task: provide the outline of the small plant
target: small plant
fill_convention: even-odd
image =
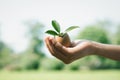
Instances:
[[[55,40],[58,42],[59,42],[63,45],[67,47],[70,47],[71,43],[69,36],[67,33],[68,32],[74,29],[79,28],[78,26],[72,26],[68,28],[63,32],[61,32],[60,26],[58,22],[56,20],[52,20],[52,25],[55,30],[47,30],[45,33],[55,36]]]

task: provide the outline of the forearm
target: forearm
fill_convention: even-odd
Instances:
[[[108,58],[115,60],[120,61],[120,46],[118,45],[114,45],[104,44],[93,42],[93,46],[94,45],[96,49],[96,53],[94,54],[98,55]]]

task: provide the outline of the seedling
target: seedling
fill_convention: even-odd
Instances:
[[[47,30],[45,33],[49,34],[54,36],[56,41],[61,43],[63,45],[67,47],[70,47],[71,43],[69,36],[67,33],[72,30],[80,27],[76,26],[72,26],[68,28],[63,32],[61,32],[60,25],[56,20],[52,20],[52,25],[54,29],[55,30]]]

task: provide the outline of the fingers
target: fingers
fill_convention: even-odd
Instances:
[[[57,50],[59,50],[61,53],[62,54],[67,57],[71,56],[70,55],[70,53],[68,49],[69,48],[67,48],[59,43],[60,42],[56,42],[53,38],[52,42]]]
[[[49,47],[50,43],[49,45],[49,38],[51,37],[46,37],[45,40],[46,45],[51,54],[55,53],[52,51],[50,45]]]
[[[65,63],[68,64],[69,62],[69,60],[63,55],[61,51],[57,50],[52,42],[52,39],[49,37],[48,36],[45,40],[47,48],[48,48],[51,54],[61,60]]]
[[[64,54],[53,45],[55,44],[51,44],[52,49],[54,53],[53,55],[63,61],[63,62],[67,64],[68,62],[69,64],[69,59],[64,55],[62,55]]]
[[[59,43],[55,41],[56,40],[50,37],[46,37],[45,41],[46,43],[46,45],[49,50],[51,54],[62,61],[67,64],[73,62],[73,61],[83,57],[87,55],[88,55],[88,54],[90,51],[90,46],[89,48],[90,42],[86,41],[76,41],[72,42],[72,47],[70,47],[68,48],[63,46]]]

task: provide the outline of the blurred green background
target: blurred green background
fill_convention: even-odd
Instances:
[[[61,1],[55,2],[57,1],[52,0],[51,2],[49,1],[34,1],[30,0],[30,1],[25,0],[25,1],[6,0],[4,1],[0,1],[1,6],[0,9],[1,10],[0,17],[1,17],[0,22],[0,80],[55,80],[74,80],[72,79],[78,80],[82,79],[83,80],[120,80],[120,62],[108,59],[103,57],[97,56],[88,56],[80,59],[70,64],[65,64],[59,60],[51,56],[44,43],[44,40],[45,36],[49,36],[44,33],[47,29],[51,29],[51,20],[56,18],[61,25],[62,29],[67,28],[63,26],[66,26],[77,25],[81,28],[70,33],[69,33],[71,39],[73,40],[80,39],[78,40],[84,39],[96,41],[102,43],[109,44],[113,44],[120,45],[120,25],[119,20],[120,22],[119,14],[120,10],[118,9],[118,5],[115,3],[120,3],[120,1],[115,1],[111,0],[109,5],[107,1],[99,1],[100,3],[97,2],[93,0],[89,1],[88,0],[84,1],[78,0],[72,1]],[[98,8],[99,9],[101,13],[99,15],[97,12]],[[96,4],[104,4],[102,3],[107,4],[102,6]],[[63,12],[67,10],[69,11],[64,13]],[[25,37],[20,37],[20,34]],[[96,6],[95,10],[92,8]],[[83,4],[89,4],[87,5],[81,5]],[[57,5],[55,5],[59,3],[58,2],[61,4]],[[111,6],[116,5],[113,7],[109,7]],[[52,12],[49,13],[50,9]],[[72,11],[71,9],[76,9]],[[74,5],[70,4],[74,3]],[[107,11],[108,10],[108,13],[106,13]],[[66,14],[71,13],[68,15]],[[63,18],[66,17],[67,19]],[[65,7],[65,9],[62,8]],[[95,4],[97,5],[92,5]],[[63,5],[62,7],[60,6]],[[109,17],[110,19],[107,18]]]

